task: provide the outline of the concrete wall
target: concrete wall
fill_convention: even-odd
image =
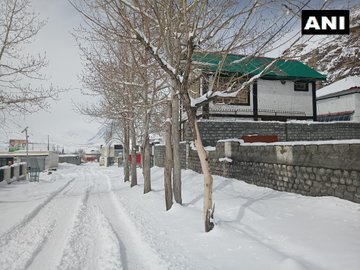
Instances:
[[[46,169],[51,170],[56,170],[58,168],[59,158],[59,154],[56,152],[49,152],[48,156],[45,159]]]
[[[351,119],[357,122],[360,122],[360,93],[357,93],[355,96],[355,112],[353,116],[353,119]]]
[[[318,115],[322,114],[335,113],[354,110],[355,112],[352,119],[350,120],[360,122],[360,94],[358,93],[355,93],[351,94],[342,96],[329,98],[325,99],[321,99],[317,100],[317,105]]]
[[[67,163],[76,165],[80,165],[81,163],[81,159],[80,155],[59,155],[59,163]]]
[[[244,135],[258,134],[259,135],[277,135],[280,141],[306,141],[329,140],[360,139],[360,123],[354,122],[338,122],[326,123],[306,122],[259,122],[253,121],[233,122],[211,121],[199,121],[198,124],[203,140],[204,146],[215,146],[217,141],[223,139],[240,138]],[[187,125],[185,128],[185,141],[192,141],[192,134],[190,129]]]
[[[321,99],[317,100],[317,104],[318,114],[324,114],[341,112],[345,111],[354,110],[355,108],[355,94],[350,94],[352,95],[347,95],[338,97],[334,97],[325,99]]]
[[[0,167],[0,183],[1,181],[5,181],[9,184],[13,182],[14,181],[22,180],[26,180],[27,172],[27,164],[24,162],[20,162],[22,163],[17,163],[13,164],[10,166],[4,166]]]
[[[159,144],[154,146],[154,165],[156,166],[163,167],[165,154],[165,145]]]
[[[242,180],[255,185],[267,187],[277,190],[290,192],[313,196],[335,196],[344,199],[360,203],[360,144],[331,144],[291,145],[255,145],[247,144],[241,145],[237,142],[219,142],[216,147],[216,151],[209,151],[209,160],[211,169],[213,174]],[[191,169],[201,173],[201,168],[197,153],[189,147],[181,147],[182,155],[186,155],[186,162],[182,162],[183,169]],[[155,149],[155,163],[158,167],[163,165],[163,152],[165,148],[157,146]],[[232,162],[219,161],[225,157]],[[187,152],[183,153],[187,148]]]

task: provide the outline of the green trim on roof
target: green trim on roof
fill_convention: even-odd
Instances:
[[[294,80],[326,80],[326,77],[308,66],[296,60],[291,60],[277,59],[270,69],[263,74],[261,78],[266,79],[283,80],[281,79]],[[240,75],[246,75],[253,76],[257,75],[275,59],[273,58],[249,56],[228,54],[225,59],[221,71],[224,73],[236,73]],[[218,68],[219,63],[223,60],[224,55],[217,53],[209,53],[205,54],[194,54],[192,60],[200,66],[203,71],[215,72]]]

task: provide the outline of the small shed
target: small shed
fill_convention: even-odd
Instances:
[[[56,170],[58,166],[59,160],[59,155],[57,152],[49,151],[33,151],[29,150],[27,155],[26,151],[6,152],[0,152],[0,159],[5,160],[11,160],[12,163],[19,162],[27,162],[28,168],[35,169],[40,171],[49,170]]]
[[[318,121],[326,122],[335,121],[355,121],[360,122],[360,76],[350,76],[320,89],[316,93],[317,99]]]
[[[81,163],[81,159],[80,155],[76,154],[68,154],[64,155],[59,155],[59,163],[67,163],[76,165],[80,165]]]

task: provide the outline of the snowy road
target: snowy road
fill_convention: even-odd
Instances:
[[[241,181],[215,176],[213,193],[216,204],[215,229],[207,234],[203,232],[202,213],[202,176],[192,171],[183,171],[183,206],[174,204],[170,211],[165,211],[163,183],[163,169],[152,168],[152,193],[142,194],[142,175],[139,169],[138,179],[139,185],[132,188],[122,180],[122,169],[116,167],[104,168],[92,163],[79,166],[66,164],[60,166],[59,170],[50,175],[42,174],[39,183],[19,182],[9,185],[0,182],[0,269],[30,269],[34,270],[91,269],[163,269],[186,270],[190,269],[315,270],[360,269],[360,205],[333,197],[323,197],[313,198],[249,185]]]
[[[99,172],[98,167],[86,166],[77,167],[76,170],[71,166],[59,175],[55,174],[46,185],[29,184],[33,186],[33,190],[24,185],[17,185],[12,191],[7,193],[8,215],[11,215],[10,211],[16,211],[13,206],[24,204],[29,211],[22,219],[16,221],[14,226],[7,226],[0,236],[0,261],[1,269],[155,269],[166,269],[166,263],[162,261],[157,256],[138,235],[134,226],[123,211],[121,205],[114,194],[109,176]],[[23,201],[18,200],[19,189],[24,188],[22,195],[27,194]],[[52,184],[57,188],[53,191],[47,188]],[[39,187],[45,190],[35,190]]]

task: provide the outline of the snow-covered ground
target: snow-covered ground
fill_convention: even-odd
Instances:
[[[171,269],[295,269],[328,270],[334,269],[360,270],[360,205],[333,197],[307,197],[250,185],[236,180],[214,176],[215,228],[209,233],[203,233],[202,210],[202,176],[192,171],[183,171],[183,206],[175,205],[166,213],[163,195],[163,170],[156,167],[152,169],[152,193],[142,195],[142,177],[139,169],[139,185],[133,188],[122,181],[122,169],[117,167],[103,168],[94,163],[78,166],[66,164],[60,166],[58,171],[50,175],[42,174],[39,183],[19,182],[9,185],[0,182],[0,269],[7,269]]]

